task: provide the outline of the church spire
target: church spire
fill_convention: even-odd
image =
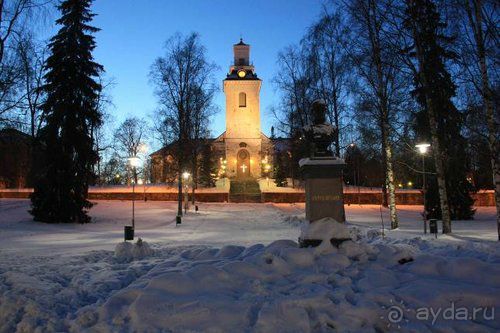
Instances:
[[[234,61],[234,65],[237,66],[249,66],[250,60],[250,45],[244,43],[242,38],[240,38],[240,42],[236,44],[233,45]]]
[[[240,80],[244,79],[245,80],[258,79],[253,66],[250,61],[250,45],[245,43],[241,37],[239,42],[233,45],[233,63],[230,67],[229,72],[226,78],[227,80],[235,79]]]

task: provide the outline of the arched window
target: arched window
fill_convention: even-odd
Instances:
[[[239,107],[246,107],[246,94],[242,92],[240,93],[239,94]]]

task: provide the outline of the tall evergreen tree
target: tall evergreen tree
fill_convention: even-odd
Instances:
[[[435,217],[443,217],[443,233],[451,232],[451,218],[458,219],[470,219],[474,213],[472,207],[473,201],[470,195],[471,185],[467,180],[467,166],[466,147],[467,143],[461,132],[463,121],[463,116],[457,109],[451,99],[455,96],[456,88],[446,67],[446,60],[454,56],[446,47],[446,43],[451,39],[442,33],[445,26],[435,5],[432,0],[408,0],[406,14],[407,18],[405,24],[412,34],[414,43],[412,53],[418,61],[418,71],[415,77],[415,95],[423,110],[416,116],[416,129],[420,138],[432,138],[432,141],[437,179],[428,186],[427,207]]]
[[[104,67],[93,61],[92,52],[96,46],[92,34],[100,30],[89,25],[94,15],[90,10],[92,0],[65,0],[58,7],[62,15],[56,22],[61,28],[51,40],[49,46],[51,52],[46,64],[45,84],[43,88],[47,97],[42,107],[46,117],[46,124],[40,136],[46,146],[45,150],[44,166],[39,175],[32,197],[32,208],[31,213],[37,221],[60,223],[74,222],[85,223],[90,221],[87,211],[92,205],[87,199],[89,181],[92,182],[95,176],[92,168],[98,158],[98,153],[94,151],[90,128],[101,123],[101,116],[97,108],[97,98],[102,86],[95,80]]]

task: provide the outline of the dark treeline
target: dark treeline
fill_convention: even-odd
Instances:
[[[392,227],[398,226],[394,192],[396,188],[422,188],[422,157],[414,146],[424,141],[432,146],[425,157],[427,186],[426,200],[427,216],[443,218],[445,232],[451,232],[450,219],[471,219],[474,213],[470,193],[480,189],[496,189],[497,209],[499,204],[499,163],[498,69],[499,44],[498,35],[498,4],[494,1],[466,0],[433,1],[429,0],[409,0],[405,1],[379,0],[339,1],[325,2],[322,13],[298,44],[286,47],[279,53],[277,62],[278,68],[274,83],[281,93],[281,102],[272,109],[278,121],[277,128],[283,136],[292,138],[289,161],[293,167],[301,157],[307,156],[307,149],[304,145],[302,127],[310,121],[310,106],[313,100],[320,98],[328,102],[328,118],[339,130],[332,149],[339,156],[345,158],[347,165],[345,180],[347,184],[383,188],[385,205],[389,207]],[[298,169],[291,167],[287,177],[297,177]]]

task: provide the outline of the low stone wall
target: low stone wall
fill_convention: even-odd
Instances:
[[[178,194],[170,192],[168,193],[134,193],[104,193],[100,192],[98,193],[89,193],[89,200],[132,200],[133,197],[136,200],[165,201],[178,201]],[[203,202],[228,202],[228,193],[221,193],[215,192],[213,193],[195,193],[195,197],[196,201]],[[192,196],[189,192],[189,200],[191,200]]]
[[[382,203],[382,193],[378,192],[364,192],[358,193],[348,192],[344,194],[344,200],[345,204],[369,204],[378,205]],[[262,202],[288,203],[301,202],[305,202],[305,194],[302,192],[266,192],[262,194]],[[396,205],[423,205],[423,200],[422,195],[418,190],[413,192],[396,192]],[[479,191],[481,192],[471,194],[475,202],[475,206],[495,206],[494,193],[493,191]]]
[[[290,203],[305,202],[305,192],[263,192],[261,195],[261,202],[286,203]],[[382,203],[382,193],[378,192],[364,192],[358,193],[348,192],[344,194],[345,204],[373,204],[377,205]],[[146,196],[146,200],[157,201],[177,201],[177,193],[173,192],[153,192],[149,193],[135,192],[135,200],[143,200]],[[131,192],[89,192],[89,200],[131,200],[133,195]],[[422,205],[422,194],[418,191],[412,192],[396,192],[396,203],[400,205]],[[203,202],[229,202],[229,193],[225,192],[209,192],[207,193],[195,193],[196,201]],[[495,206],[494,191],[482,191],[472,194],[476,206]],[[4,191],[0,190],[0,198],[30,198],[31,190],[10,190]],[[191,194],[189,196],[191,200]]]
[[[477,193],[472,194],[472,196],[475,201],[475,206],[495,206],[495,194],[493,190],[489,190],[491,191],[481,191]]]
[[[173,192],[163,193],[156,192],[150,193],[143,193],[135,192],[137,193],[123,192],[89,192],[89,200],[132,200],[133,197],[137,200],[166,201],[177,201],[177,193]],[[228,193],[220,192],[211,192],[209,193],[196,193],[195,196],[196,200],[202,202],[228,202]],[[12,191],[0,191],[0,198],[22,198],[27,199],[31,196],[31,191],[22,191],[18,192]],[[189,198],[191,201],[191,193],[189,193]]]
[[[303,192],[264,192],[261,194],[262,202],[285,203],[290,203],[305,202],[305,193]]]
[[[8,191],[9,192],[0,191],[0,198],[8,198],[25,199],[29,198],[31,194],[31,192],[24,191],[20,192]]]

